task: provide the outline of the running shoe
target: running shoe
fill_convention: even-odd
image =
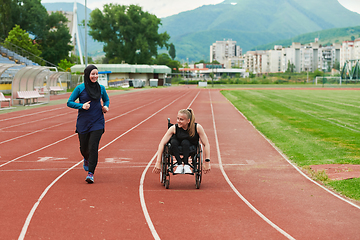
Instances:
[[[85,180],[86,182],[90,183],[94,183],[94,178],[93,173],[89,172]]]
[[[89,162],[89,161],[84,158],[83,161],[83,167],[85,171],[89,171],[89,166],[88,168]]]
[[[191,167],[187,164],[185,164],[184,167],[184,173],[187,174],[192,174],[192,172]]]
[[[182,174],[184,171],[184,166],[183,165],[179,165],[179,167],[178,165],[174,173],[175,174]]]

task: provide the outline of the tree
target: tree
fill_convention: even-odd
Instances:
[[[40,50],[40,46],[38,44],[34,44],[28,33],[24,30],[21,29],[19,25],[15,25],[15,27],[9,32],[8,36],[5,40],[5,47],[11,49],[13,45],[15,45],[37,56],[40,56],[41,52]]]
[[[176,52],[175,47],[172,42],[169,46],[169,54],[172,59],[173,60],[174,60],[176,56]]]
[[[26,30],[29,33],[35,37],[33,38],[41,41],[49,30],[46,26],[47,21],[49,16],[45,7],[42,5],[40,0],[17,0],[18,4],[20,5],[18,19],[16,22],[16,24],[20,25],[22,29]]]
[[[41,40],[41,45],[43,49],[43,54],[40,56],[49,62],[56,65],[60,62],[61,59],[69,59],[68,54],[73,48],[73,46],[69,45],[71,38],[68,27],[66,26],[67,18],[59,12],[55,12],[49,16],[48,21],[46,25],[46,29],[50,29],[44,35],[42,42]]]
[[[88,24],[90,28],[89,34],[96,40],[105,43],[103,50],[109,63],[120,63],[123,61],[134,64],[135,63],[146,64],[150,63],[153,56],[157,57],[157,51],[158,47],[169,47],[167,42],[170,38],[166,32],[159,34],[158,31],[161,20],[154,15],[147,12],[144,12],[140,6],[134,5],[126,6],[114,4],[105,4],[102,12],[98,9],[93,10],[91,13],[91,18]]]
[[[165,65],[172,69],[172,72],[178,72],[178,70],[181,66],[180,62],[175,60],[172,60],[169,56],[168,54],[164,53],[160,54],[159,54],[156,59],[155,58],[153,63],[159,65]]]
[[[71,69],[70,69],[74,64],[70,62],[66,59],[63,59],[62,61],[61,59],[58,65],[58,66],[68,72],[71,72]]]
[[[295,65],[294,64],[289,61],[291,60],[288,60],[288,66],[286,72],[289,73],[293,73],[295,70]]]
[[[338,60],[336,59],[333,65],[333,68],[337,70],[340,70],[340,64]]]
[[[14,0],[3,0],[1,1],[0,10],[0,37],[4,39],[8,36],[8,34],[15,25],[16,21],[19,11],[19,7]]]

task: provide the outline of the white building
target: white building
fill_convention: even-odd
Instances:
[[[219,62],[220,64],[224,64],[225,68],[230,68],[235,65],[240,63],[236,61],[241,61],[242,51],[242,50],[239,45],[237,47],[236,41],[232,41],[230,38],[229,40],[219,41],[217,41],[210,46],[210,62],[212,62],[215,60]]]
[[[247,71],[254,73],[261,73],[263,68],[263,57],[266,53],[266,51],[249,51],[243,56],[244,58],[244,66]]]
[[[354,59],[360,59],[360,38],[359,38],[355,40],[354,41],[354,55],[353,53]]]
[[[340,52],[341,57],[340,58],[340,67],[342,68],[344,65],[346,61],[355,59],[354,42],[355,41],[343,41],[342,46]]]
[[[285,72],[289,67],[289,63],[293,66],[295,72],[312,72],[318,69],[325,71],[329,71],[336,61],[340,62],[340,44],[334,44],[330,46],[322,46],[316,41],[307,45],[302,45],[302,44],[293,42],[291,46],[287,48],[283,48],[282,46],[274,46],[274,50],[260,51],[248,51],[244,56],[244,65],[246,70],[255,73],[264,73]],[[360,56],[360,38],[358,44],[359,54]]]
[[[266,51],[266,52],[262,57],[262,65],[261,72],[280,72],[282,69],[282,46],[276,45],[275,45],[273,50]]]

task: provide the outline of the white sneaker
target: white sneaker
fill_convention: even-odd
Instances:
[[[186,164],[184,166],[184,173],[187,174],[192,174],[192,171],[190,166]]]
[[[177,174],[182,174],[184,171],[184,167],[182,164],[178,166],[177,167],[174,173]]]

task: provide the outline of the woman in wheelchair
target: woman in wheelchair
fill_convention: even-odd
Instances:
[[[183,109],[178,112],[177,117],[177,124],[171,126],[165,134],[162,139],[159,145],[157,153],[157,160],[155,166],[153,170],[154,173],[161,173],[161,162],[162,154],[164,150],[164,146],[170,141],[171,145],[170,149],[172,153],[177,161],[177,167],[174,173],[176,174],[183,173],[187,174],[191,174],[192,172],[191,168],[188,163],[188,159],[190,154],[190,149],[195,145],[195,149],[200,139],[204,149],[204,158],[206,159],[203,166],[203,172],[207,173],[211,170],[210,161],[210,147],[207,136],[203,128],[199,123],[195,123],[195,118],[193,109]],[[180,145],[182,149],[182,156],[181,158],[179,147]]]

